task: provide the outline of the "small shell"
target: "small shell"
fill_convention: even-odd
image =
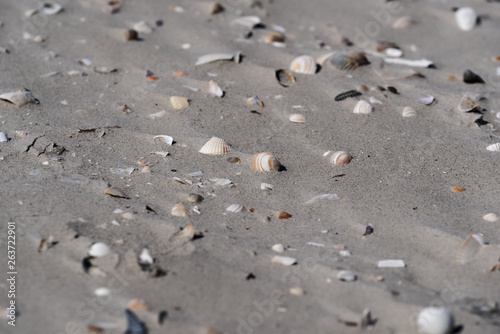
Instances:
[[[120,189],[114,187],[110,187],[106,189],[104,193],[110,196],[119,198],[123,198],[128,199],[129,197]]]
[[[482,235],[477,234],[473,234],[467,238],[461,247],[457,255],[456,262],[458,264],[464,264],[468,262],[474,258],[478,254],[486,243]]]
[[[462,192],[466,189],[456,186],[451,190],[454,192]]]
[[[403,260],[395,259],[390,259],[386,260],[380,260],[378,263],[378,268],[403,268],[407,266]]]
[[[255,105],[260,107],[263,108],[264,106],[263,102],[256,96],[255,96],[247,99],[247,103],[251,105]]]
[[[195,233],[196,232],[194,227],[193,224],[189,224],[181,231],[175,234],[172,238],[184,238],[191,239],[194,237]]]
[[[290,294],[298,296],[304,295],[304,291],[303,288],[299,287],[294,287],[289,289]]]
[[[93,244],[92,244],[88,251],[88,255],[92,256],[93,257],[102,257],[107,255],[108,253],[109,255],[110,250],[109,246],[102,242],[97,242]]]
[[[241,161],[240,158],[236,157],[229,157],[228,159],[227,157],[227,162],[231,163],[232,164],[237,164]]]
[[[171,97],[170,98],[170,102],[173,108],[177,110],[182,109],[183,109],[189,106],[189,101],[187,98],[178,96],[173,96]]]
[[[292,215],[284,211],[279,211],[278,214],[278,218],[281,219],[288,219],[292,217]]]
[[[240,204],[230,204],[226,209],[226,211],[234,213],[238,213],[244,210],[244,206]]]
[[[125,41],[130,41],[137,40],[138,38],[138,32],[135,30],[131,29],[127,29],[124,31],[124,35]]]
[[[173,137],[166,135],[156,135],[158,136],[154,136],[153,139],[154,141],[158,140],[167,144],[168,145],[172,145],[173,143]]]
[[[28,133],[29,132],[23,131],[15,131],[18,136],[21,137],[25,137]]]
[[[392,42],[382,41],[378,41],[376,47],[376,51],[379,52],[383,52],[388,49],[390,48],[399,49],[398,45]]]
[[[458,26],[462,31],[468,31],[472,30],[475,26],[477,21],[477,15],[474,10],[470,7],[462,7],[457,10],[455,14],[455,18]]]
[[[403,110],[402,115],[404,117],[412,117],[416,116],[416,113],[414,109],[410,106],[406,106]]]
[[[149,310],[150,307],[149,306],[144,300],[136,299],[132,299],[127,305],[127,309],[137,312],[138,311],[142,311]]]
[[[419,312],[417,319],[417,323],[418,329],[420,334],[446,334],[450,333],[453,329],[454,325],[454,318],[451,312],[445,308],[439,307],[428,307]]]
[[[263,37],[262,40],[266,43],[274,43],[276,42],[281,43],[285,42],[285,36],[283,33],[274,31],[275,32],[271,32]]]
[[[330,162],[334,165],[344,165],[349,164],[352,158],[347,152],[343,151],[338,151],[334,153],[333,154],[330,158]]]
[[[281,264],[285,266],[291,266],[296,263],[297,263],[297,260],[295,258],[283,256],[279,256],[277,255],[276,257],[275,255],[271,261],[272,263],[276,263]]]
[[[140,33],[144,33],[149,34],[153,32],[154,31],[154,27],[152,25],[145,21],[140,21],[138,22],[133,24],[133,29],[138,32]]]
[[[111,294],[111,291],[108,289],[104,287],[99,287],[101,288],[97,288],[94,292],[95,295],[100,297],[107,296]]]
[[[323,66],[325,62],[335,56],[339,52],[335,52],[335,51],[333,52],[329,52],[331,53],[324,54],[316,58],[316,63],[320,65],[321,66]]]
[[[279,162],[272,153],[268,152],[263,152],[255,155],[252,164],[253,169],[259,171],[278,171],[281,169],[281,165]]]
[[[225,10],[224,6],[217,2],[214,2],[210,4],[209,10],[209,14],[211,15],[215,15],[224,11]]]
[[[480,111],[484,108],[478,104],[470,97],[466,94],[461,98],[461,99],[458,106],[458,110],[464,112],[469,112],[477,110],[478,111]]]
[[[154,260],[151,255],[148,248],[146,247],[144,247],[140,255],[139,256],[139,262],[142,264],[153,264],[154,262]]]
[[[220,87],[215,81],[211,80],[210,80],[207,85],[206,90],[210,95],[218,97],[222,97],[224,94],[224,93]]]
[[[340,281],[351,282],[356,280],[357,278],[357,276],[352,272],[348,270],[342,270],[338,272],[337,277]]]
[[[17,90],[12,92],[4,93],[0,95],[0,99],[11,103],[18,107],[24,106],[25,105],[29,103],[32,103],[39,104],[38,98],[37,100],[30,91],[26,89],[20,89],[22,90]]]
[[[102,74],[107,74],[119,71],[115,68],[104,66],[96,66],[93,68],[94,72]]]
[[[186,206],[181,203],[178,203],[172,207],[171,213],[173,216],[182,217],[187,217],[189,214],[189,210]]]
[[[392,24],[392,27],[395,29],[401,29],[409,27],[413,22],[412,18],[409,16],[403,16],[399,18]]]
[[[297,114],[292,114],[289,116],[289,120],[292,122],[294,122],[301,123],[306,122],[306,117],[304,115],[296,113]]]
[[[417,100],[418,102],[423,104],[428,105],[432,104],[435,100],[435,98],[433,96],[429,95],[427,96],[418,98]]]
[[[279,85],[281,85],[283,87],[288,87],[295,83],[296,81],[295,77],[285,70],[281,69],[275,71],[275,77]]]
[[[0,142],[8,142],[9,140],[9,139],[6,132],[0,132]]]
[[[203,200],[203,196],[196,194],[192,193],[187,196],[187,201],[191,202],[192,203],[199,203]]]
[[[370,64],[364,53],[360,52],[352,52],[348,54],[340,54],[334,57],[331,62],[337,69],[347,71],[355,70],[357,67]]]
[[[484,84],[485,82],[479,75],[468,69],[464,71],[463,75],[463,79],[464,83],[471,84],[479,83]]]
[[[268,183],[261,183],[261,190],[271,190],[273,189],[273,185]]]
[[[496,222],[498,219],[498,215],[494,213],[489,213],[485,215],[484,214],[483,218],[485,221],[492,222]]]
[[[393,48],[387,48],[384,52],[387,56],[392,57],[402,57],[403,55],[403,51],[399,50],[401,49]]]
[[[48,3],[44,3],[41,8],[40,11],[44,14],[49,15],[53,15],[63,11],[63,6],[57,3],[53,4]]]
[[[317,66],[315,61],[313,57],[306,55],[295,58],[290,65],[290,70],[296,73],[309,74],[315,74],[317,70]]]
[[[372,96],[369,99],[369,103],[374,104],[382,105],[383,103],[382,101]]]
[[[283,244],[276,244],[271,247],[271,248],[274,252],[278,253],[282,253],[284,252],[284,248]]]
[[[149,115],[150,118],[154,119],[163,117],[167,115],[168,113],[165,110],[155,113]]]
[[[490,145],[486,147],[487,150],[493,152],[500,152],[500,143],[496,143],[491,145]]]
[[[173,74],[174,77],[182,77],[188,75],[186,72],[182,71],[175,71]]]
[[[234,19],[231,23],[231,25],[240,25],[251,29],[255,27],[257,25],[261,24],[261,20],[259,17],[255,16],[244,16]]]
[[[197,63],[196,61],[195,66],[202,65],[217,61],[227,60],[231,60],[234,58],[234,54],[230,53],[218,53],[214,54],[210,54],[204,55],[198,58]]]
[[[226,154],[231,151],[231,148],[229,144],[224,140],[220,138],[214,137],[212,137],[199,151],[200,153],[208,155],[222,155]]]
[[[368,114],[375,111],[374,107],[371,104],[364,100],[360,100],[356,105],[353,111],[353,113],[362,114]]]

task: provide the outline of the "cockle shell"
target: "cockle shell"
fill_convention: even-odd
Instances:
[[[290,65],[290,70],[296,73],[309,74],[315,74],[317,70],[317,66],[315,61],[313,57],[306,55],[295,58]]]
[[[200,153],[210,155],[222,155],[226,154],[231,151],[231,148],[229,144],[224,140],[220,138],[214,137],[212,137],[199,151]]]
[[[366,101],[364,100],[360,100],[356,105],[353,111],[353,113],[362,114],[368,114],[375,111],[374,107]]]
[[[472,30],[475,26],[477,21],[477,15],[474,10],[470,7],[462,7],[457,10],[455,14],[456,21],[459,28],[463,31],[468,31]]]
[[[292,114],[289,116],[289,120],[292,122],[294,122],[301,123],[306,122],[306,118],[305,116],[301,114],[295,113],[296,114]]]
[[[487,150],[493,152],[500,152],[500,143],[496,143],[491,145],[490,145],[486,147]]]
[[[171,213],[173,216],[182,217],[187,217],[189,214],[189,210],[186,206],[181,203],[178,203],[172,207]]]
[[[279,162],[272,153],[268,152],[263,152],[255,155],[252,164],[253,169],[259,171],[279,171],[281,167],[281,165]]]
[[[189,101],[187,98],[179,96],[171,96],[170,98],[170,102],[173,108],[177,110],[182,109],[183,109],[189,106]]]
[[[416,113],[414,109],[410,106],[406,106],[403,110],[402,115],[404,117],[412,117],[416,116]]]
[[[240,204],[230,204],[226,209],[226,211],[234,213],[238,213],[242,211],[244,208],[244,206]]]
[[[483,110],[483,107],[476,103],[471,97],[466,94],[461,98],[461,99],[458,106],[458,110],[462,112],[468,112],[475,111],[475,110],[479,111]]]
[[[457,255],[456,262],[458,264],[464,264],[468,262],[474,258],[481,250],[486,243],[483,236],[479,234],[473,234],[467,238],[461,247]]]
[[[330,162],[334,165],[344,165],[349,164],[352,158],[347,152],[343,151],[338,151],[334,153],[333,154],[330,158]]]
[[[446,334],[450,333],[453,329],[454,325],[454,318],[451,312],[445,308],[439,307],[428,307],[419,312],[417,319],[417,323],[418,329],[420,334]]]
[[[12,92],[4,93],[0,95],[0,99],[11,103],[18,107],[24,106],[25,105],[29,103],[32,103],[39,104],[39,100],[35,98],[31,92],[32,91],[30,91],[26,89],[20,89],[22,90],[17,90]]]
[[[348,71],[355,70],[357,67],[370,64],[364,53],[360,52],[352,52],[348,54],[340,54],[334,57],[331,62],[337,69],[342,70]]]
[[[102,257],[108,254],[109,254],[110,250],[109,246],[102,242],[97,242],[93,244],[92,244],[88,251],[88,255],[92,256],[93,257]]]
[[[158,140],[167,144],[168,145],[172,145],[173,143],[173,137],[166,135],[158,135],[153,137],[153,140],[156,141]]]
[[[224,94],[223,90],[220,87],[215,81],[211,80],[210,80],[207,85],[206,90],[210,95],[218,97],[222,97]]]

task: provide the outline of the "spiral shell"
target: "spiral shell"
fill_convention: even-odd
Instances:
[[[416,116],[416,114],[415,110],[411,107],[410,106],[406,106],[403,111],[402,114],[403,117],[412,117]]]
[[[259,171],[279,171],[281,167],[281,165],[279,162],[272,153],[268,152],[263,152],[255,155],[252,164],[253,169]]]
[[[171,213],[173,216],[182,217],[187,217],[189,214],[189,210],[186,206],[181,203],[178,203],[172,207]]]
[[[226,154],[231,151],[231,148],[229,144],[224,140],[220,138],[214,137],[212,137],[199,151],[200,153],[210,155],[222,155]]]
[[[364,100],[360,100],[356,105],[353,111],[353,113],[362,114],[368,114],[375,111],[374,107],[366,101]]]
[[[171,97],[170,98],[170,102],[173,108],[177,110],[182,109],[183,109],[189,106],[189,102],[187,98],[178,96],[173,96]]]
[[[295,58],[290,65],[290,70],[296,73],[309,74],[315,74],[317,69],[317,66],[315,61],[313,57],[306,55]]]
[[[347,152],[343,151],[338,151],[334,153],[333,154],[330,158],[330,162],[334,165],[344,165],[349,164],[352,158]]]
[[[292,122],[303,123],[301,122],[306,122],[306,117],[304,115],[296,113],[297,114],[292,114],[289,116],[289,120]]]

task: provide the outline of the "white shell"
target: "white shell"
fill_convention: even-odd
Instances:
[[[104,287],[100,287],[102,288],[97,288],[94,292],[95,295],[98,296],[102,297],[103,296],[108,296],[111,292],[110,290]]]
[[[500,152],[500,143],[496,143],[491,145],[490,145],[486,147],[487,150],[493,152]]]
[[[429,95],[427,96],[418,98],[417,101],[420,103],[427,105],[429,105],[433,103],[435,99],[433,96]]]
[[[179,96],[171,96],[170,98],[170,102],[173,108],[177,110],[183,109],[189,106],[189,102],[187,98]]]
[[[138,32],[141,33],[146,33],[148,34],[153,32],[154,30],[153,26],[148,23],[145,21],[140,21],[134,24],[133,25],[133,29]]]
[[[7,133],[5,132],[0,132],[0,142],[8,142],[9,140],[8,136],[7,138]]]
[[[29,103],[34,103],[38,104],[39,102],[33,95],[30,90],[17,90],[15,91],[1,94],[0,97],[1,100],[5,100],[12,103],[18,107],[24,106],[25,105]]]
[[[240,204],[230,204],[226,209],[226,211],[234,213],[238,213],[242,211],[244,208],[244,206]]]
[[[357,278],[357,276],[352,272],[348,270],[342,270],[338,272],[337,277],[340,281],[344,281],[349,282],[355,281]]]
[[[404,268],[406,265],[403,260],[396,260],[391,259],[387,260],[380,260],[378,263],[378,268]]]
[[[378,99],[374,97],[370,97],[369,100],[370,103],[373,104],[377,104],[381,105],[384,103]]]
[[[53,4],[51,4],[47,3],[43,4],[40,10],[43,13],[47,15],[53,15],[58,13],[62,11],[63,9],[63,7],[59,4],[57,2]]]
[[[200,153],[208,155],[222,155],[226,154],[231,151],[231,148],[229,144],[224,140],[220,138],[214,137],[212,137],[199,151]]]
[[[261,189],[264,190],[271,190],[273,189],[273,185],[268,183],[261,183]]]
[[[484,214],[483,218],[485,221],[492,222],[496,222],[498,219],[498,215],[494,213],[489,213],[485,215]]]
[[[475,12],[472,8],[468,7],[465,7],[458,9],[455,14],[456,21],[459,28],[463,31],[468,31],[472,30],[475,26],[477,21],[477,16]]]
[[[401,29],[409,27],[413,22],[412,18],[409,16],[403,16],[399,18],[392,24],[392,27],[395,29]]]
[[[322,194],[317,196],[316,196],[310,200],[309,200],[303,204],[308,205],[314,203],[321,200],[336,200],[341,198],[336,194]]]
[[[403,52],[399,49],[393,48],[388,48],[384,51],[387,56],[392,57],[401,57],[403,56]]]
[[[349,163],[350,163],[352,157],[346,152],[344,151],[338,151],[334,153],[333,154],[330,158],[330,162],[334,165],[345,165]]]
[[[396,58],[386,57],[385,59],[384,57],[384,62],[389,63],[402,65],[416,67],[429,68],[427,67],[431,66],[435,64],[431,61],[426,59],[416,60],[411,60],[400,58]]]
[[[263,152],[255,155],[252,164],[252,166],[254,170],[263,171],[279,171],[281,166],[279,162],[272,153],[268,152]]]
[[[95,257],[102,257],[108,254],[109,254],[110,250],[109,246],[102,242],[97,242],[93,244],[92,244],[90,248],[89,247],[88,255]]]
[[[283,244],[276,244],[271,247],[271,248],[274,252],[278,253],[282,253],[284,252],[284,248]]]
[[[209,94],[218,97],[222,97],[224,93],[223,92],[219,85],[216,82],[212,80],[210,80],[207,85],[206,90]]]
[[[296,113],[297,114],[292,114],[289,116],[289,120],[292,122],[294,122],[301,123],[306,122],[306,117],[304,115]]]
[[[296,73],[309,74],[315,74],[317,69],[317,66],[315,61],[313,57],[306,55],[295,58],[290,65],[290,70]]]
[[[482,106],[478,105],[473,98],[468,95],[469,94],[464,94],[464,95],[461,99],[458,106],[458,110],[462,112],[467,112],[471,111],[475,109],[482,109]]]
[[[172,207],[171,213],[173,216],[182,217],[186,217],[189,215],[189,211],[188,208],[181,203],[178,203]]]
[[[155,113],[149,115],[150,118],[154,119],[163,117],[167,115],[168,113],[165,110]]]
[[[144,264],[153,264],[154,260],[151,255],[148,248],[146,247],[144,247],[144,248],[139,256],[139,261]]]
[[[454,325],[454,318],[451,312],[445,308],[439,307],[428,307],[421,310],[417,318],[417,323],[418,329],[420,334],[446,334],[450,333],[453,329]]]
[[[285,266],[291,266],[297,262],[295,258],[283,256],[279,256],[277,255],[276,257],[275,255],[271,261],[272,263],[276,263],[281,264]]]
[[[374,107],[366,101],[364,100],[360,100],[356,105],[353,111],[353,113],[362,114],[368,114],[372,112],[374,112]]]
[[[153,137],[154,141],[159,140],[167,144],[168,145],[172,145],[173,143],[173,137],[165,135],[158,135]]]
[[[215,54],[210,54],[204,55],[198,58],[197,62],[195,64],[196,66],[201,65],[207,64],[212,62],[224,60],[231,60],[234,58],[234,54],[230,53],[217,53]]]
[[[468,262],[474,258],[481,250],[486,243],[483,236],[478,234],[473,234],[467,238],[461,247],[457,255],[456,260],[457,264],[464,264]]]
[[[318,57],[317,56],[316,63],[322,66],[324,65],[324,63],[333,57],[338,54],[338,52],[334,52],[336,51],[325,54],[322,55]]]
[[[350,251],[348,250],[340,250],[339,253],[339,255],[346,257],[347,257],[352,255]]]
[[[245,16],[234,19],[231,23],[231,25],[237,24],[251,29],[255,26],[261,23],[261,19],[259,17],[255,16]]]
[[[415,110],[411,107],[410,106],[406,106],[403,111],[402,114],[403,117],[412,117],[416,116],[416,114]]]

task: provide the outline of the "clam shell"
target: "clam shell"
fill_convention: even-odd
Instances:
[[[297,263],[297,260],[295,258],[283,256],[279,256],[277,255],[276,257],[275,255],[271,261],[272,263],[276,263],[281,264],[285,266],[291,266],[296,263]]]
[[[186,206],[181,203],[177,203],[179,204],[175,204],[172,208],[171,213],[173,216],[182,217],[187,217],[189,214],[189,210]]]
[[[217,97],[221,97],[225,94],[224,93],[220,87],[215,81],[211,80],[210,80],[207,85],[206,90],[210,95]]]
[[[322,66],[323,66],[326,61],[335,56],[338,52],[334,52],[336,51],[332,52],[329,53],[325,54],[324,54],[316,58],[316,63]]]
[[[174,96],[170,97],[170,102],[173,108],[177,110],[183,109],[189,106],[189,101],[187,98],[179,96]]]
[[[38,98],[37,100],[30,91],[26,89],[20,89],[22,90],[17,90],[12,92],[4,93],[0,95],[0,99],[11,103],[18,107],[24,106],[25,105],[29,103],[32,103],[39,104]]]
[[[491,145],[490,145],[486,147],[487,150],[493,152],[500,152],[500,143],[496,143]]]
[[[423,104],[428,105],[432,104],[435,100],[435,98],[433,96],[429,95],[427,96],[418,98],[417,100],[418,102]]]
[[[458,106],[458,110],[462,112],[470,112],[475,110],[480,111],[484,108],[478,104],[470,97],[466,94],[461,99]]]
[[[469,84],[480,83],[484,84],[485,82],[479,75],[468,69],[464,71],[463,76],[463,82]]]
[[[231,151],[231,148],[229,144],[224,140],[220,138],[214,137],[212,137],[199,151],[200,153],[210,155],[222,155],[226,154]]]
[[[463,7],[459,9],[455,12],[455,16],[456,22],[459,28],[463,31],[468,31],[472,30],[475,26],[477,21],[477,15],[474,10],[470,7]]]
[[[255,155],[252,164],[253,169],[259,171],[279,171],[281,167],[281,165],[279,162],[272,153],[268,152],[263,152]]]
[[[195,233],[195,229],[193,225],[194,224],[188,224],[186,227],[179,232],[175,234],[172,238],[184,238],[191,239],[194,237]]]
[[[486,243],[483,236],[478,234],[473,234],[467,238],[461,247],[457,255],[456,262],[458,264],[464,264],[468,262],[474,258],[481,250]]]
[[[352,158],[347,152],[343,151],[338,151],[334,153],[333,154],[330,158],[330,162],[334,165],[344,165],[349,164]]]
[[[402,115],[404,117],[412,117],[416,116],[416,113],[414,109],[410,106],[406,106],[403,110]]]
[[[263,102],[256,96],[255,96],[247,99],[247,103],[251,105],[255,105],[260,107],[263,108],[264,106]]]
[[[336,68],[340,70],[349,71],[354,70],[360,66],[371,64],[370,63],[363,52],[352,52],[348,54],[340,54],[332,58],[331,62]]]
[[[281,85],[283,87],[288,87],[292,84],[296,82],[296,81],[295,77],[285,70],[281,69],[275,71],[275,77],[279,85]]]
[[[273,31],[264,36],[262,39],[265,43],[274,43],[276,42],[281,43],[285,42],[285,36],[283,33],[279,32]]]
[[[154,141],[158,140],[167,144],[168,145],[172,145],[173,143],[173,137],[166,135],[156,135],[158,136],[154,136],[153,139]]]
[[[196,194],[192,193],[187,196],[187,201],[191,202],[192,203],[199,203],[203,200],[203,196]]]
[[[244,210],[244,206],[240,204],[230,204],[226,209],[226,211],[234,213],[238,213]]]
[[[371,104],[364,100],[360,100],[356,105],[353,111],[353,113],[362,114],[368,114],[375,111],[374,107]]]
[[[301,123],[306,122],[306,118],[305,116],[301,114],[295,113],[296,114],[292,114],[289,116],[289,120],[292,122],[294,122]]]
[[[128,199],[129,197],[121,190],[117,188],[113,187],[110,187],[106,189],[104,193],[113,197],[121,198],[125,198]]]
[[[276,244],[271,247],[271,248],[274,252],[278,253],[282,253],[284,252],[284,248],[283,244]]]
[[[44,3],[41,8],[40,11],[44,14],[49,15],[53,15],[63,11],[63,6],[57,3],[52,4],[48,3]]]
[[[257,25],[261,24],[261,20],[259,17],[255,16],[244,16],[234,19],[231,23],[231,25],[240,25],[251,29],[255,27]]]
[[[261,190],[271,190],[273,189],[273,185],[268,183],[261,183]]]
[[[373,104],[377,104],[381,105],[384,103],[378,99],[374,97],[370,97],[369,99],[369,103]]]
[[[498,215],[494,213],[489,213],[485,215],[484,214],[483,218],[485,221],[492,222],[496,222],[498,219]]]
[[[427,307],[420,311],[417,317],[417,323],[418,329],[420,334],[446,334],[451,333],[454,326],[454,318],[451,312],[445,308],[439,307]]]
[[[92,244],[88,251],[88,255],[94,257],[102,257],[107,255],[108,253],[109,255],[110,250],[109,246],[102,242],[97,242]]]
[[[340,281],[351,282],[356,280],[357,278],[356,273],[355,275],[352,271],[346,270],[342,270],[338,272],[337,277]]]
[[[234,54],[230,53],[216,53],[214,54],[210,54],[204,55],[198,58],[197,62],[195,64],[196,66],[201,65],[207,64],[212,62],[226,60],[231,60],[234,58]]]
[[[0,132],[0,142],[8,142],[9,140],[9,139],[6,132]]]
[[[315,61],[313,57],[306,55],[295,58],[290,65],[290,70],[296,73],[309,74],[315,74],[317,70],[317,66]]]

